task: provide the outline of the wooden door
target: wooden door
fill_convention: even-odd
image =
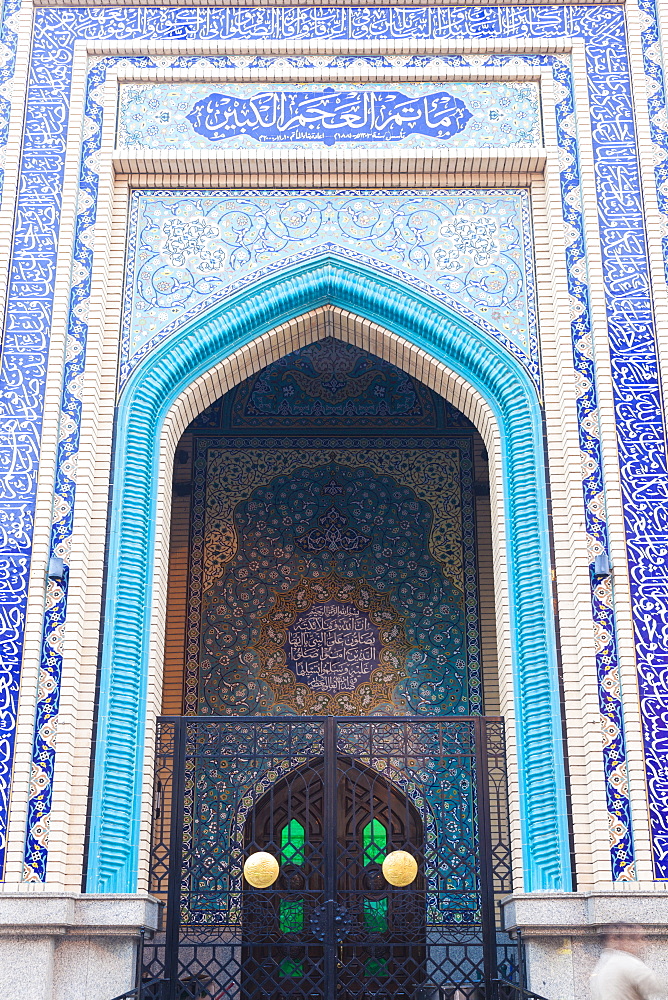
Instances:
[[[423,854],[423,830],[419,815],[404,794],[377,772],[339,754],[332,760],[314,759],[278,782],[253,807],[245,824],[245,856],[261,849],[274,855],[280,862],[280,876],[270,889],[258,890],[245,885],[243,895],[242,993],[246,1000],[274,997],[333,999],[414,997],[425,976],[425,889],[421,874],[414,884],[402,890],[388,885],[380,869],[385,855],[395,849],[407,850],[420,860]]]

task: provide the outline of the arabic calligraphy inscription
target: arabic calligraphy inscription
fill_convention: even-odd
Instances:
[[[118,145],[153,148],[256,147],[268,142],[294,146],[354,146],[369,142],[383,146],[439,147],[444,146],[497,147],[541,144],[539,87],[536,82],[448,82],[446,91],[433,83],[402,84],[401,89],[383,90],[368,84],[264,85],[221,83],[215,88],[210,84],[127,84],[120,88]]]
[[[354,690],[360,682],[369,678],[378,661],[380,645],[378,628],[373,625],[366,616],[353,605],[331,601],[313,607],[298,617],[289,630],[285,647],[288,666],[293,670],[298,680],[311,686],[314,690],[325,691],[332,694],[346,690]]]
[[[245,99],[219,93],[213,93],[197,102],[186,117],[198,134],[217,142],[232,136],[248,135],[261,141],[288,142],[297,140],[320,141],[331,146],[342,140],[360,141],[401,140],[417,133],[439,139],[449,138],[463,130],[473,115],[462,101],[445,92],[411,98],[399,92],[349,91],[337,92],[329,88],[323,92],[264,92]]]

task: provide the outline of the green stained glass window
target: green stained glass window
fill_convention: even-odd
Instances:
[[[385,857],[387,846],[387,831],[384,825],[378,819],[374,819],[363,828],[362,835],[365,865],[372,863],[381,863]]]
[[[279,976],[283,978],[298,978],[303,976],[303,963],[287,957],[280,962],[279,969]]]
[[[364,898],[363,903],[363,914],[365,927],[373,933],[385,933],[388,929],[388,899],[386,898],[374,899]]]
[[[305,829],[299,821],[293,819],[281,830],[281,853],[284,862],[288,862],[298,865],[302,865],[304,861]]]
[[[304,923],[304,904],[303,900],[291,900],[281,899],[279,903],[279,926],[281,933],[294,933],[302,930]]]
[[[378,958],[370,957],[365,963],[365,975],[368,977],[383,978],[388,976],[387,964],[387,960],[383,958]]]

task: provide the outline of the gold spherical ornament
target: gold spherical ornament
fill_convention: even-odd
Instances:
[[[382,873],[386,880],[392,885],[398,887],[405,887],[411,884],[416,879],[418,872],[418,866],[414,857],[404,850],[397,850],[388,854],[382,863]]]
[[[276,859],[270,854],[263,851],[259,851],[254,853],[247,858],[244,864],[243,872],[246,880],[250,885],[256,888],[267,888],[275,882],[279,874],[279,865]]]

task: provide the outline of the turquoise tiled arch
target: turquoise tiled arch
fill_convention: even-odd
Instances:
[[[118,408],[101,677],[87,887],[89,892],[135,892],[137,884],[142,773],[147,735],[145,726],[152,569],[160,435],[165,414],[190,383],[226,357],[281,324],[329,302],[376,323],[423,350],[461,376],[484,397],[499,423],[503,451],[516,722],[518,746],[521,825],[525,891],[571,889],[568,830],[555,637],[552,613],[549,546],[540,405],[534,389],[519,363],[490,337],[441,304],[414,289],[329,254],[307,264],[283,270],[226,301],[202,320],[176,333],[141,364],[128,383]]]

